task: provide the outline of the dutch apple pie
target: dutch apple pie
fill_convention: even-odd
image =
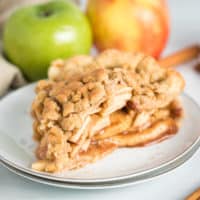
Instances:
[[[152,58],[139,53],[132,53],[122,52],[115,50],[107,50],[95,57],[89,56],[77,56],[67,60],[63,60],[59,59],[53,62],[49,69],[49,79],[45,80],[39,81],[36,87],[36,96],[32,105],[32,109],[34,137],[38,143],[36,151],[37,161],[32,164],[32,168],[36,170],[48,172],[58,172],[64,170],[69,170],[79,168],[96,161],[111,153],[118,148],[143,146],[158,141],[162,140],[173,135],[178,131],[183,112],[179,97],[184,87],[184,81],[181,75],[177,72],[171,69],[160,67],[156,61]]]

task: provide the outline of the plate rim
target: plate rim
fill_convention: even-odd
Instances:
[[[200,135],[188,148],[173,159],[170,160],[156,167],[148,169],[148,170],[138,172],[133,174],[133,173],[112,177],[106,178],[100,178],[96,179],[94,178],[90,179],[70,178],[66,178],[55,176],[42,172],[38,172],[34,170],[20,166],[9,160],[0,155],[0,162],[1,160],[8,164],[25,173],[50,180],[58,181],[62,182],[79,183],[98,183],[103,182],[118,181],[139,176],[146,175],[146,176],[156,171],[161,170],[164,168],[170,168],[170,164],[171,165],[176,162],[187,154],[188,151],[192,151],[193,148],[197,146],[197,150],[200,146]],[[30,84],[29,84],[10,94],[6,95],[0,102],[4,101],[11,96],[16,94],[16,93],[20,92],[24,89],[26,89],[34,86],[36,84],[34,83]],[[181,96],[190,100],[198,109],[200,112],[200,108],[199,106],[195,101],[195,100],[185,93],[182,93]]]

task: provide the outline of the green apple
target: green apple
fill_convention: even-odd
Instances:
[[[17,65],[23,72],[27,79],[33,81],[47,77],[48,66],[53,59],[70,57],[77,54],[88,54],[92,44],[92,35],[90,26],[88,21],[84,14],[72,3],[68,1],[57,1],[48,2],[48,3],[21,8],[12,14],[5,25],[3,35],[3,50],[9,61]]]

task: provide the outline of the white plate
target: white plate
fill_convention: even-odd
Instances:
[[[134,185],[148,181],[150,181],[155,178],[164,174],[176,168],[182,164],[190,158],[198,149],[200,144],[200,140],[199,140],[195,143],[182,154],[172,163],[166,167],[160,168],[162,169],[152,171],[152,173],[136,176],[128,178],[122,180],[118,180],[101,182],[92,182],[82,183],[61,181],[51,180],[33,175],[29,173],[24,172],[10,165],[2,160],[0,160],[0,164],[1,164],[12,172],[24,178],[26,178],[32,181],[56,187],[66,188],[77,189],[110,189],[128,186]]]
[[[146,182],[144,181],[149,181],[153,178],[151,177],[144,179],[141,178],[136,180],[128,179],[126,179],[122,181],[104,182],[98,183],[87,183],[83,184],[79,183],[63,182],[59,181],[51,180],[35,176],[22,171],[17,169],[2,161],[0,161],[0,165],[1,164],[6,168],[12,172],[22,177],[30,180],[36,182],[51,186],[64,188],[77,189],[107,189],[123,187],[133,185],[139,183]]]
[[[173,165],[178,163],[184,157],[186,153],[190,153],[199,146],[200,122],[199,124],[200,111],[197,105],[190,98],[185,95],[182,96],[182,100],[185,112],[185,118],[178,134],[170,139],[166,140],[161,143],[146,147],[138,148],[121,149],[108,156],[104,159],[81,169],[73,171],[56,174],[40,173],[33,171],[30,167],[32,162],[35,160],[34,151],[36,145],[32,139],[32,121],[30,115],[30,106],[34,96],[34,84],[32,84],[16,91],[1,100],[0,105],[0,159],[17,169],[33,175],[51,180],[74,183],[95,183],[117,181],[137,177],[150,177],[155,176],[162,171],[173,169]]]

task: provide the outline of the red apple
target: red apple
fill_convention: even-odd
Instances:
[[[167,41],[169,32],[169,24],[168,11],[165,0],[89,0],[87,7],[87,14],[91,23],[93,29],[95,44],[99,52],[108,48],[116,48],[121,50],[130,51],[140,51],[158,58],[164,47]]]

